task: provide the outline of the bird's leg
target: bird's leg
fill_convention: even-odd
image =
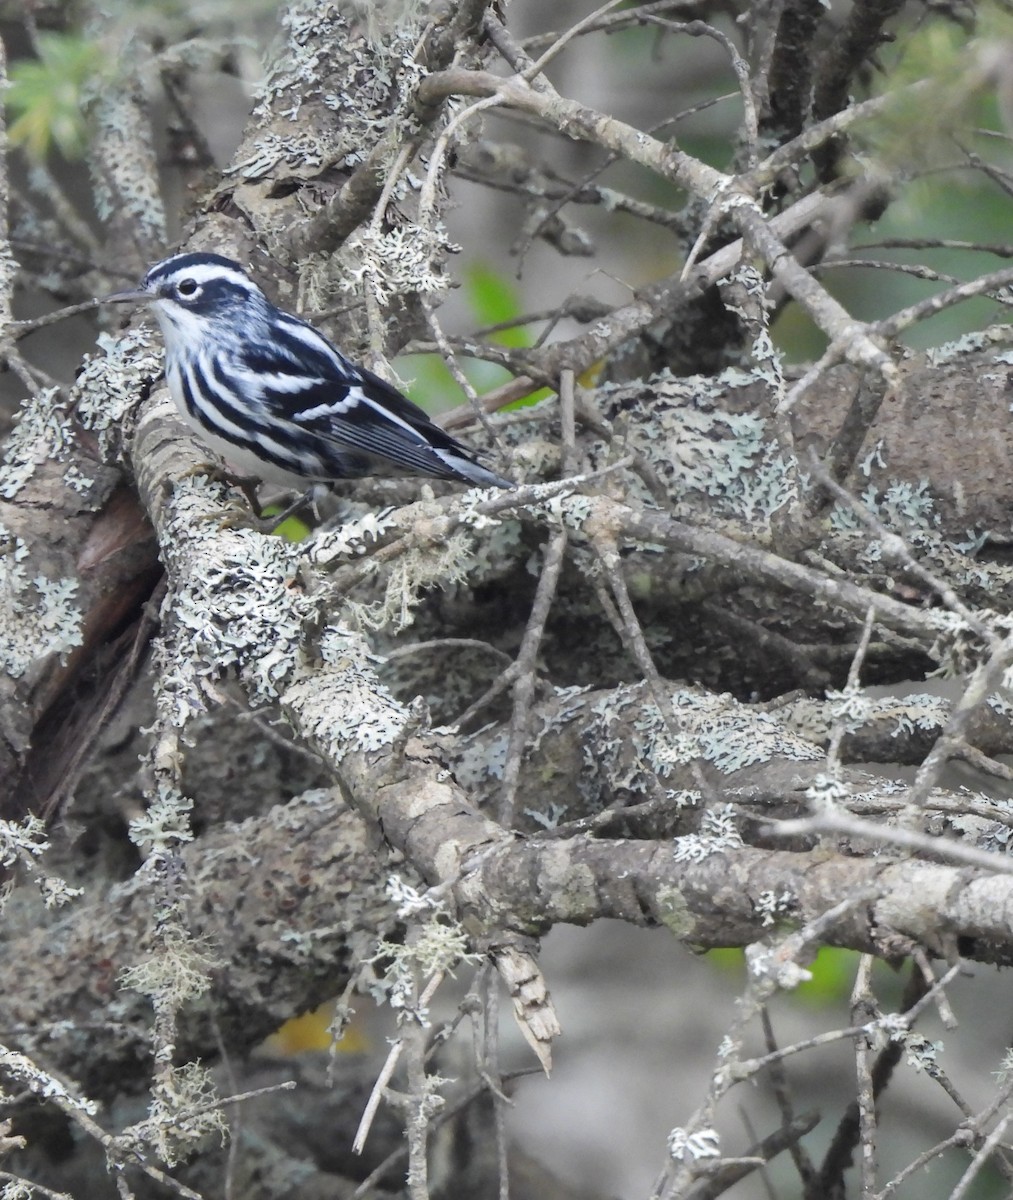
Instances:
[[[256,476],[241,475],[233,471],[223,463],[198,463],[180,474],[180,478],[187,479],[199,476],[205,476],[209,479],[241,491],[257,519],[262,517],[262,509],[257,494],[257,487],[260,481]]]
[[[257,521],[263,521],[263,510],[257,492],[257,487],[260,481],[254,476],[246,476],[235,474],[230,471],[226,470],[222,477],[225,482],[241,491],[249,504],[251,510]]]
[[[257,491],[260,480],[255,476],[241,475],[223,464],[204,463],[196,465],[184,473],[183,478],[204,475],[227,486],[242,491],[253,517],[245,512],[232,511],[219,519],[219,529],[242,527],[248,525],[263,533],[274,533],[281,523],[300,509],[314,497],[313,487],[278,514],[265,517]]]
[[[305,492],[299,493],[295,499],[278,513],[265,516],[257,491],[260,480],[255,476],[243,475],[233,471],[227,465],[219,463],[199,463],[184,472],[180,478],[190,478],[200,474],[240,491],[248,502],[252,515],[252,520],[246,513],[232,512],[220,519],[219,528],[234,528],[248,525],[265,534],[273,534],[288,518],[309,507],[317,516],[315,503],[320,492],[325,489],[324,485],[312,484]]]

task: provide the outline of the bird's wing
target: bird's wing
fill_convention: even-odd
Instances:
[[[330,342],[309,325],[287,314],[280,314],[270,347],[254,341],[241,345],[236,366],[243,374],[245,387],[269,413],[300,426],[335,444],[338,452],[351,450],[425,474],[457,477],[462,474],[455,462],[449,462],[438,451],[450,452],[452,459],[462,458],[465,464],[473,461],[473,453],[432,422],[427,414],[380,377],[350,362]]]

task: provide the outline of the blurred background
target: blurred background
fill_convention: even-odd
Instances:
[[[604,922],[590,929],[557,928],[544,942],[542,961],[563,1024],[552,1079],[528,1076],[514,1083],[509,1129],[522,1147],[585,1196],[647,1197],[665,1160],[666,1138],[700,1103],[744,983],[743,955],[735,950],[696,956],[666,933]],[[453,285],[440,316],[452,335],[553,310],[573,295],[621,305],[638,286],[676,270],[687,252],[679,233],[597,205],[567,204],[553,238],[534,236],[536,221],[521,196],[455,177],[449,219]],[[977,120],[992,150],[991,171],[972,169],[963,150],[925,111],[912,136],[924,143],[896,179],[894,200],[876,225],[855,229],[821,277],[857,318],[875,319],[935,292],[950,278],[970,279],[1007,261],[1011,203],[1003,172],[1011,166],[1000,89],[979,96]],[[34,267],[16,294],[17,317],[33,317],[65,303],[64,268],[78,254],[85,275],[94,267],[132,279],[135,265],[87,261],[89,230],[97,245],[106,214],[96,213],[82,154],[88,138],[88,96],[105,68],[102,45],[83,35],[41,31],[33,46],[20,15],[1,7],[11,83],[8,93],[13,250]],[[743,109],[726,53],[716,42],[641,27],[574,39],[549,72],[558,91],[646,129],[661,128],[690,153],[722,168],[734,153]],[[264,2],[117,3],[107,5],[117,19],[168,32],[187,24],[194,35],[227,40],[233,49],[188,75],[197,121],[220,166],[226,164],[239,141],[259,79],[261,52],[277,34],[278,8]],[[998,972],[978,965],[948,990],[960,1027],[945,1033],[932,1009],[919,1027],[972,1107],[986,1103],[1013,1031],[1010,981]],[[678,213],[687,197],[645,172],[609,163],[587,145],[548,136],[515,118],[491,115],[486,126],[566,186],[584,180]],[[884,1102],[883,1179],[953,1131],[962,1114],[941,1087],[927,1087],[920,1070],[901,1064]],[[897,18],[903,36],[883,47],[866,83],[871,93],[937,64],[943,72],[975,32],[944,6],[913,6]],[[847,1025],[856,956],[833,950],[820,954],[810,982],[772,1004],[771,1022],[781,1046]],[[818,1161],[854,1092],[854,1054],[844,1039],[791,1057],[784,1066],[800,1110],[818,1108],[824,1119],[804,1144]],[[33,334],[23,346],[29,359],[66,384],[108,317],[88,314]],[[158,78],[147,81],[156,111],[173,237],[184,229],[189,207],[199,199],[174,167],[176,118]],[[537,53],[549,38],[592,11],[585,3],[512,0],[509,27]],[[914,327],[905,338],[915,351],[942,344],[1003,317],[997,301],[977,298]],[[771,1092],[762,1084],[741,1089],[721,1110],[724,1146],[744,1146],[770,1132]],[[460,404],[461,394],[438,356],[411,355],[394,364],[417,401],[436,412]],[[825,348],[820,335],[790,302],[773,330],[788,363],[808,362]],[[968,1158],[956,1150],[897,1190],[899,1199],[948,1197]],[[394,1024],[364,998],[348,1053],[382,1059]],[[72,206],[82,231],[76,247],[54,240],[29,215],[45,195]],[[738,1198],[798,1195],[797,1176],[783,1154],[764,1181],[753,1175],[727,1194]],[[326,1016],[283,1034],[274,1051],[291,1056],[319,1052]],[[684,4],[686,19],[701,14],[734,40],[742,33],[735,3]],[[1012,58],[1004,8],[981,6],[978,27],[991,28],[996,53]],[[528,1066],[532,1060],[505,1012],[502,1023],[505,1067]],[[883,1010],[900,1003],[902,974],[879,964],[874,977]],[[531,345],[551,324],[543,317],[490,336],[508,345]],[[896,238],[994,242],[993,251],[892,246]],[[468,362],[467,373],[480,392],[504,381],[501,367]],[[973,1200],[1009,1194],[1004,1183],[986,1170],[966,1194]],[[22,393],[18,381],[4,376],[2,398],[8,422]],[[892,130],[881,127],[870,134],[870,148],[888,156]],[[549,328],[550,339],[571,336],[579,327],[567,318]],[[884,268],[890,262],[919,268],[912,274]],[[456,994],[449,988],[440,1004],[452,1009]]]

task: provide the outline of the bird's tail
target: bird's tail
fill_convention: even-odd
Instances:
[[[434,448],[435,455],[447,466],[447,478],[468,482],[481,487],[495,487],[503,489],[513,489],[517,486],[513,482],[483,466],[470,452],[461,447]]]

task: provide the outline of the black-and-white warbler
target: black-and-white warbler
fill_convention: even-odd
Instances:
[[[145,302],[152,305],[166,344],[166,383],[182,416],[229,465],[262,480],[302,491],[311,483],[378,475],[425,476],[505,489],[515,485],[481,465],[476,454],[445,432],[421,409],[373,372],[353,364],[313,326],[275,307],[237,262],[215,254],[191,253],[170,257],[151,267],[137,290],[113,294],[105,300]]]

